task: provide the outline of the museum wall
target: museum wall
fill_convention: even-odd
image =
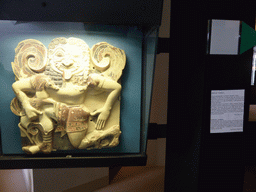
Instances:
[[[169,61],[169,53],[161,53],[157,55],[156,59],[156,63],[154,77],[153,91],[152,98],[151,110],[150,119],[150,123],[165,124],[167,124],[167,111],[168,89],[168,83]],[[169,38],[170,36],[170,14],[171,0],[164,0],[163,9],[162,23],[159,29],[159,37],[164,38]]]
[[[168,81],[169,61],[169,53],[161,53],[157,55],[156,60],[155,72],[153,88],[152,100],[151,109],[150,119],[150,123],[165,124],[167,124],[167,110],[168,90]]]
[[[156,63],[154,76],[154,80],[152,97],[151,110],[150,119],[150,123],[167,124],[167,110],[168,95],[169,61],[169,53],[159,53],[156,58]],[[148,140],[147,152],[148,158],[147,163],[148,165],[163,166],[165,165],[166,143],[166,138],[159,138],[156,140]],[[170,20],[171,0],[164,0],[163,9],[162,23],[159,30],[159,37],[164,38],[170,38]]]
[[[0,173],[0,191],[3,192],[18,192],[16,191],[22,192],[26,192],[28,191],[26,187],[25,177],[24,173],[21,169],[19,170],[1,170]]]
[[[97,180],[98,181],[96,186],[91,186],[91,190],[95,190],[105,186],[108,185],[109,181],[109,169],[104,167],[105,168],[78,168],[56,169],[35,169],[33,170],[34,178],[34,188],[35,192],[48,192],[52,191],[56,192],[59,191],[59,192],[87,183]]]

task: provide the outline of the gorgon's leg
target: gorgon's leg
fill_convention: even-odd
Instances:
[[[53,139],[52,134],[53,134],[52,130],[54,129],[54,126],[51,118],[45,113],[43,113],[43,114],[39,119],[40,125],[42,126],[43,130],[42,137],[43,135],[43,144],[44,145],[40,146],[41,151],[45,153],[50,153],[52,151]]]
[[[82,130],[84,131],[74,132],[68,132],[67,134],[71,144],[76,148],[78,148],[81,142],[85,137],[87,130]]]

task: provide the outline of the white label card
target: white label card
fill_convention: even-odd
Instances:
[[[240,21],[238,20],[212,20],[211,37],[210,42],[210,54],[219,54],[236,55],[238,54],[239,40],[239,33]]]
[[[244,107],[244,100],[245,90],[212,90],[211,93],[211,114],[210,129],[210,133],[217,133],[238,132],[243,132]]]

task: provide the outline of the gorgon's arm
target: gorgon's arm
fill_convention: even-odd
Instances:
[[[107,98],[106,102],[104,106],[106,109],[111,110],[112,107],[114,103],[120,94],[121,90],[121,88],[122,88],[120,84],[112,80],[105,78],[103,79],[99,78],[98,81],[99,79],[99,84],[97,84],[101,87],[100,88],[111,91],[108,97]]]
[[[43,113],[37,110],[33,107],[31,105],[29,101],[29,97],[27,96],[26,92],[35,92],[31,84],[31,79],[29,78],[25,78],[20,80],[19,80],[14,83],[13,83],[12,87],[18,99],[22,104],[23,107],[25,111],[27,116],[31,119],[37,117],[38,115]]]
[[[101,129],[104,127],[105,123],[108,118],[110,114],[110,112],[114,103],[120,95],[121,89],[122,88],[120,84],[110,79],[103,77],[99,76],[94,79],[93,80],[95,84],[96,84],[98,88],[104,89],[111,92],[109,94],[103,107],[103,108],[100,109],[90,114],[93,115],[100,114],[96,123],[96,129]]]
[[[29,97],[24,93],[27,92],[32,92],[36,91],[34,90],[33,89],[30,82],[30,78],[26,78],[19,80],[12,84],[12,87],[19,101],[22,103],[23,107],[24,107],[29,104]]]

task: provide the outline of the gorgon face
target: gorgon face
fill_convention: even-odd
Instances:
[[[83,49],[81,46],[75,44],[71,44],[67,43],[65,44],[60,44],[56,45],[54,49],[49,49],[50,54],[49,57],[49,61],[52,68],[57,72],[63,74],[63,79],[68,80],[75,74],[76,74],[82,73],[88,70],[89,66],[89,54],[88,50]]]

